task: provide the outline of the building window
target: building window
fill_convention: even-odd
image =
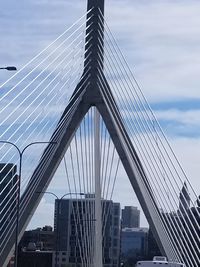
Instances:
[[[118,228],[114,228],[113,234],[115,235],[113,236],[118,236],[119,230],[118,232]]]
[[[117,249],[113,249],[113,257],[117,257],[118,256],[117,252],[119,251]],[[114,263],[114,262],[113,261],[113,263]]]
[[[113,241],[113,245],[115,248],[118,244],[118,239],[114,239]]]
[[[119,209],[120,208],[116,207],[114,209],[114,215],[119,215]]]
[[[114,224],[116,227],[119,223],[119,221],[118,217],[116,218],[114,218]]]

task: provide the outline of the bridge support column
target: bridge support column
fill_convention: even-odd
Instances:
[[[94,266],[98,267],[102,267],[103,266],[102,259],[102,215],[101,198],[101,194],[100,173],[100,168],[101,164],[100,159],[101,159],[100,154],[100,115],[96,107],[95,109],[94,122],[94,128],[95,126],[94,133],[94,147],[95,177],[95,257]]]

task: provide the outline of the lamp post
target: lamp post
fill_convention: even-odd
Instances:
[[[59,266],[58,265],[58,242],[59,240],[58,235],[59,217],[60,205],[61,201],[65,196],[70,195],[85,195],[85,193],[76,193],[72,192],[64,194],[63,196],[59,198],[55,193],[47,191],[42,191],[40,192],[36,192],[39,193],[48,194],[52,195],[57,199],[58,203],[58,212],[56,222],[57,220],[56,235],[56,244],[55,259],[55,267]]]
[[[9,66],[5,67],[0,67],[0,70],[6,70],[11,71],[15,71],[18,69],[14,66]]]
[[[56,142],[34,142],[30,143],[27,145],[21,150],[15,143],[8,141],[1,141],[0,139],[0,143],[7,144],[14,146],[19,154],[19,172],[17,182],[17,194],[16,211],[17,211],[16,216],[16,221],[15,238],[15,252],[14,263],[14,267],[17,267],[18,255],[18,241],[19,223],[19,217],[20,201],[20,197],[21,181],[22,165],[22,161],[23,155],[25,151],[29,146],[37,144],[56,144]],[[14,68],[13,66],[12,68]]]

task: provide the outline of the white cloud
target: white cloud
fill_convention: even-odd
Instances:
[[[184,124],[186,127],[195,126],[199,128],[200,126],[200,110],[188,110],[184,111],[175,109],[170,109],[166,110],[156,110],[155,113],[157,119],[160,120],[174,121],[178,123]]]
[[[54,198],[52,202],[49,198],[45,196],[46,197],[43,197],[36,211],[33,216],[31,221],[28,226],[27,229],[34,229],[38,227],[42,227],[46,225],[50,225],[53,226],[54,210]],[[38,220],[39,217],[39,222]],[[48,198],[48,202],[47,200]]]
[[[175,153],[180,162],[194,189],[197,195],[200,195],[200,188],[199,183],[200,179],[199,178],[200,168],[199,164],[200,154],[199,146],[200,148],[200,138],[190,138],[184,137],[180,138],[173,137],[175,138],[169,140]]]
[[[119,41],[123,52],[145,94],[150,101],[162,101],[188,98],[200,98],[199,88],[200,84],[199,76],[200,66],[200,61],[199,57],[200,51],[199,45],[200,41],[200,21],[199,16],[200,4],[196,1],[181,1],[152,1],[120,1],[115,4],[112,1],[108,7],[107,17],[111,28]]]

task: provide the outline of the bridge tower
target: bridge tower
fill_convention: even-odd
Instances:
[[[104,23],[103,19],[104,11],[104,0],[88,0],[87,8],[88,12],[86,26],[85,49],[85,55],[84,68],[80,82],[77,85],[50,139],[51,142],[55,142],[57,145],[47,145],[39,162],[31,177],[28,185],[21,198],[20,205],[19,228],[19,241],[24,232],[43,196],[43,192],[45,192],[66,152],[75,133],[84,117],[91,108],[95,107],[95,200],[95,224],[96,226],[95,259],[97,267],[102,267],[101,207],[100,182],[99,137],[99,119],[101,115],[104,122],[130,181],[153,232],[163,255],[167,256],[170,260],[174,257],[169,245],[171,242],[168,234],[165,228],[161,212],[158,207],[151,187],[141,161],[136,151],[124,125],[119,109],[104,73]],[[15,238],[15,229],[10,226],[7,241],[0,253],[0,266],[5,267],[12,252]],[[39,175],[40,176],[39,183],[35,183]],[[30,194],[30,187],[32,189]]]

